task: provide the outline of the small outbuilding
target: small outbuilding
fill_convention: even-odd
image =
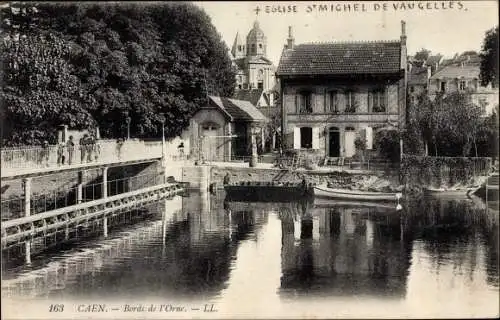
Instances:
[[[243,159],[252,155],[255,150],[252,150],[252,135],[254,138],[253,143],[256,149],[257,140],[263,140],[264,127],[267,122],[267,119],[258,108],[248,101],[234,99],[216,96],[209,96],[208,103],[197,111],[192,118],[190,122],[190,138],[191,154],[201,160],[210,161],[227,161]]]

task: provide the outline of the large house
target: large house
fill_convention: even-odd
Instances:
[[[431,99],[435,98],[437,94],[448,94],[457,92],[470,94],[473,103],[482,107],[485,115],[491,114],[499,103],[498,93],[499,94],[498,88],[495,88],[490,85],[486,86],[482,86],[479,79],[480,67],[478,62],[471,63],[463,62],[457,62],[443,67],[430,77],[429,82],[429,95]]]
[[[281,85],[281,98],[283,138],[286,148],[313,150],[321,155],[328,157],[352,157],[355,153],[355,137],[362,137],[366,139],[368,149],[372,149],[374,133],[385,128],[398,128],[404,123],[406,108],[406,81],[407,57],[405,25],[403,21],[401,39],[394,41],[343,42],[303,44],[296,45],[290,29],[287,44],[284,49],[276,73]]]

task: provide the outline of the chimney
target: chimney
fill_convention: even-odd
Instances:
[[[406,22],[402,20],[401,23],[401,36],[400,38],[402,43],[406,44],[406,38],[407,40],[406,33]]]
[[[288,31],[287,47],[287,49],[293,49],[294,45],[294,40],[292,32],[292,28],[293,27],[289,26]]]

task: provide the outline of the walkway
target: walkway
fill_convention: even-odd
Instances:
[[[49,146],[45,151],[42,147],[7,148],[1,151],[1,177],[2,181],[52,174],[65,171],[69,171],[79,169],[93,169],[134,164],[157,161],[162,159],[162,145],[161,141],[148,142],[137,140],[131,140],[127,141],[122,145],[121,149],[117,148],[116,141],[100,141],[100,151],[97,155],[94,153],[82,160],[78,145],[76,146],[71,165],[68,164],[68,155],[66,150],[63,151],[66,158],[65,164],[58,164],[57,146]],[[177,154],[172,152],[172,146],[167,143],[165,147],[165,154]],[[169,156],[166,161],[173,161],[174,156]]]

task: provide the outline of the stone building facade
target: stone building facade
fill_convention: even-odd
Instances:
[[[352,157],[355,153],[355,138],[360,137],[366,139],[367,149],[372,149],[374,132],[388,127],[397,128],[405,123],[406,103],[406,78],[407,62],[405,25],[402,21],[402,33],[399,41],[341,42],[295,45],[291,30],[277,70],[277,77],[281,86],[283,140],[287,149],[311,149],[325,157]]]

